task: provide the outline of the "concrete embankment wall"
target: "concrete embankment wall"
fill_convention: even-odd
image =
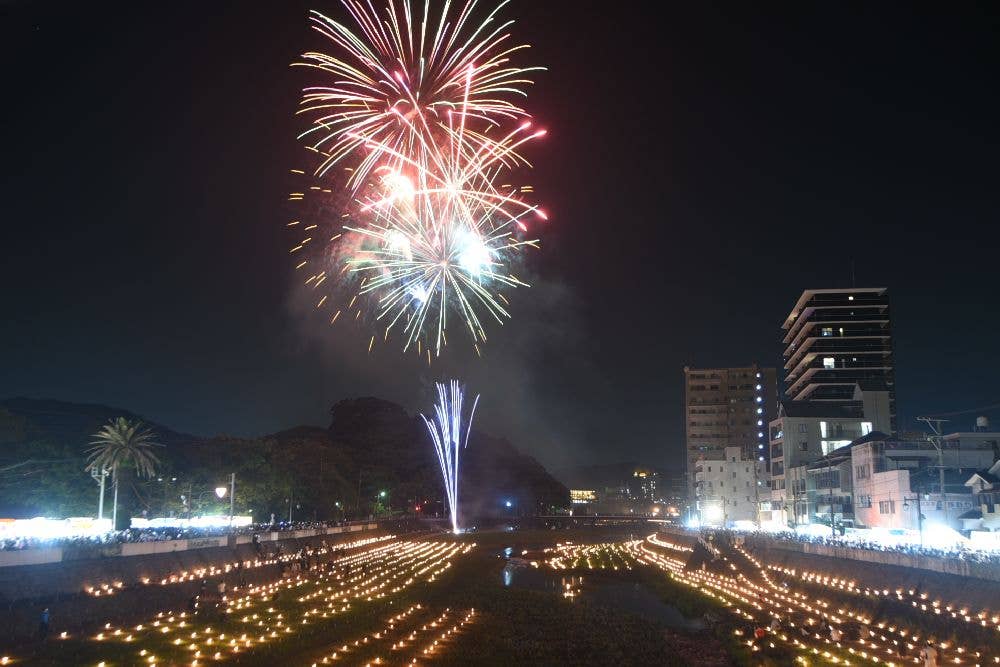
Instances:
[[[894,563],[889,559],[881,560],[855,559],[857,549],[842,551],[835,549],[810,551],[783,547],[796,545],[773,539],[749,536],[746,540],[747,550],[763,564],[792,569],[799,573],[806,571],[855,582],[859,586],[880,590],[889,589],[919,590],[928,594],[928,600],[938,600],[945,604],[954,603],[976,611],[988,609],[994,612],[1000,610],[1000,581]],[[689,532],[667,527],[664,531],[669,538],[678,540]],[[814,547],[823,545],[800,545]]]
[[[236,561],[256,559],[256,552],[251,542],[252,536],[237,536],[234,546],[228,546],[226,537],[116,545],[120,550],[117,555],[72,560],[64,553],[60,561],[39,563],[30,559],[31,552],[49,550],[28,550],[3,554],[24,557],[24,564],[0,567],[0,602],[8,606],[17,601],[78,594],[90,586],[120,582],[129,587],[146,578],[156,582],[173,574]],[[260,534],[262,550],[276,550],[279,543],[285,545],[285,550],[295,550],[306,544],[319,545],[324,539],[330,544],[352,541],[387,531],[394,532],[403,526],[395,522],[388,524],[371,523],[351,526],[328,534],[312,530]]]
[[[872,561],[865,561],[823,553],[813,553],[777,548],[770,544],[748,540],[749,551],[763,563],[793,569],[799,572],[808,571],[855,582],[859,586],[880,590],[889,589],[919,590],[928,594],[928,600],[968,607],[975,612],[986,609],[996,612],[1000,606],[1000,582],[912,567]]]
[[[78,546],[6,551],[0,551],[0,568],[99,558],[125,557],[220,547],[231,547],[252,542],[252,535],[245,534],[234,536],[218,536],[188,539],[101,545],[82,544]],[[358,522],[354,524],[325,528],[277,532],[259,532],[258,537],[261,542],[306,538],[316,536],[335,535],[373,529],[373,523]]]
[[[130,584],[146,576],[155,582],[173,574],[238,560],[253,560],[257,555],[252,545],[247,543],[231,547],[202,548],[175,552],[0,568],[0,593],[3,603],[0,607],[0,623],[5,630],[0,635],[0,648],[9,649],[31,643],[41,609],[47,606],[52,611],[52,635],[61,632],[94,634],[106,623],[122,625],[153,617],[160,611],[185,609],[190,598],[200,592],[199,580],[180,583],[128,586],[112,595],[97,597],[84,593],[85,586],[116,581]],[[330,545],[391,534],[400,535],[423,529],[418,523],[405,521],[378,522],[376,527],[334,535],[322,535],[281,540],[285,552],[293,552],[306,545],[318,546],[324,539]],[[284,563],[278,563],[245,570],[243,575],[250,586],[272,582],[280,578]],[[207,578],[207,594],[212,597],[220,580],[225,580],[230,591],[239,583],[236,572]],[[263,543],[263,549],[276,549],[278,545]],[[324,556],[321,560],[339,557],[340,552]]]

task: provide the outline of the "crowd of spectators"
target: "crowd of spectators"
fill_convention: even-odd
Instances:
[[[325,528],[347,525],[353,522],[311,521],[264,523],[232,528],[225,526],[209,528],[157,528],[129,529],[104,533],[99,535],[58,538],[19,537],[0,540],[0,551],[6,551],[41,548],[81,548],[109,546],[126,543],[151,542],[217,537],[232,534],[243,535],[266,532],[279,532]]]
[[[838,536],[823,536],[805,535],[791,531],[759,533],[762,537],[804,543],[820,544],[837,547],[848,547],[881,552],[897,553],[914,556],[926,556],[950,559],[956,559],[970,562],[994,565],[1000,565],[1000,552],[977,549],[958,544],[945,547],[937,547],[915,543],[898,542],[890,543],[861,538],[852,535]]]

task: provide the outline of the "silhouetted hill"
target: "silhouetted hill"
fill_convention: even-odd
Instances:
[[[397,489],[402,501],[441,500],[441,481],[438,462],[422,419],[410,415],[398,405],[374,397],[340,401],[331,410],[330,436],[335,446],[343,449],[348,469],[356,471],[359,478],[372,482],[372,489],[386,487]],[[568,503],[568,490],[549,474],[534,458],[522,454],[507,441],[473,429],[467,446],[461,453],[460,499],[463,511],[471,516],[506,513],[505,501],[512,500],[515,512],[549,511],[551,507],[565,507]]]
[[[178,433],[132,412],[102,405],[74,403],[48,399],[36,399],[17,397],[0,401],[0,445],[31,440],[44,439],[65,443],[72,446],[86,447],[91,440],[91,435],[110,419],[121,416],[130,419],[140,419],[156,431],[159,441],[166,445],[197,439],[193,436]]]
[[[392,510],[404,510],[420,504],[422,511],[441,511],[442,489],[438,464],[422,421],[395,404],[371,397],[341,401],[332,407],[330,427],[298,426],[259,438],[205,437],[182,434],[144,418],[164,447],[155,451],[162,463],[156,480],[123,480],[120,515],[169,512],[228,511],[228,502],[215,499],[213,489],[227,483],[232,472],[237,476],[237,512],[251,511],[258,519],[287,517],[290,504],[293,518],[335,518],[367,514],[380,509],[378,491],[386,490]],[[94,432],[108,420],[120,416],[142,420],[140,415],[108,406],[19,398],[0,401],[0,517],[94,515],[98,486],[84,470],[86,449]],[[506,513],[503,503],[509,499],[524,513],[568,505],[568,491],[531,457],[521,454],[508,441],[473,430],[468,448],[463,450],[461,498],[467,515]]]

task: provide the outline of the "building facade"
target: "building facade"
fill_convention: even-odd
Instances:
[[[695,465],[695,487],[697,515],[701,525],[731,526],[736,522],[750,522],[757,523],[761,499],[767,496],[767,474],[766,463],[754,456],[748,456],[744,447],[725,447],[722,457],[713,459],[699,459]]]
[[[1000,548],[1000,458],[998,458],[991,467],[977,471],[966,481],[965,485],[971,489],[974,495],[973,503],[974,507],[973,511],[964,516],[966,526],[970,529],[970,537],[974,545],[984,548]]]
[[[889,396],[885,391],[865,391],[856,386],[853,400],[840,402],[786,401],[780,405],[778,416],[769,423],[771,498],[771,516],[761,519],[783,526],[793,526],[811,522],[811,518],[817,511],[817,492],[808,473],[810,465],[846,447],[856,440],[875,432],[887,432],[891,427],[888,408]],[[835,498],[830,504],[839,505],[843,493],[827,493]],[[844,510],[834,508],[834,514],[841,514],[839,520],[844,520]],[[822,514],[829,514],[829,507]]]
[[[745,367],[705,369],[684,367],[685,385],[686,464],[688,482],[688,498],[695,499],[695,466],[700,459],[711,460],[724,458],[726,448],[740,448],[742,458],[767,461],[768,454],[766,426],[776,413],[777,401],[776,370],[755,365]]]
[[[852,400],[857,385],[888,392],[890,428],[885,432],[895,432],[896,426],[893,348],[889,296],[886,288],[853,288],[849,289],[810,289],[803,292],[783,324],[785,399],[796,402],[839,402]]]
[[[971,474],[992,464],[995,458],[996,444],[1000,433],[950,433],[941,440],[941,450],[931,440],[903,440],[890,437],[874,438],[856,444],[851,448],[856,523],[859,527],[918,530],[927,525],[943,525],[958,530],[962,529],[961,516],[973,508],[974,500],[966,483]],[[921,516],[917,515],[918,500]]]

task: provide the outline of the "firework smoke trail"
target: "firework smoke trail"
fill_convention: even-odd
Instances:
[[[460,451],[467,446],[472,423],[479,396],[474,399],[463,434],[462,409],[464,398],[464,389],[458,380],[452,380],[447,383],[441,382],[436,383],[438,397],[434,420],[421,416],[430,434],[439,462],[448,503],[453,533],[458,534],[458,487]]]

